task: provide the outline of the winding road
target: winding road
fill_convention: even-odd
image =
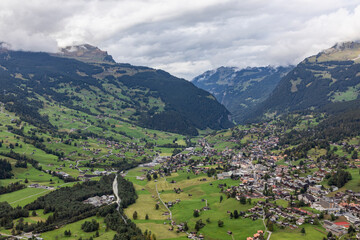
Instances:
[[[118,194],[118,183],[117,179],[118,175],[117,174],[113,182],[113,189],[114,195],[115,195],[117,200],[116,201],[117,205],[118,204],[117,210],[122,218],[125,224],[127,224],[127,221],[125,217],[120,213],[120,209],[121,199]]]
[[[263,219],[262,220],[265,228],[265,232],[267,232],[269,234],[267,238],[267,240],[269,240],[271,236],[272,232],[268,230],[266,225],[265,222],[265,212],[264,212]],[[262,210],[264,211],[264,209]]]

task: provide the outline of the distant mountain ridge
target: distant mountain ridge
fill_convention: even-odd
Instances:
[[[209,93],[196,87],[186,80],[177,78],[161,70],[127,64],[115,63],[111,56],[90,44],[64,48],[61,54],[52,54],[36,52],[13,51],[2,47],[0,53],[0,100],[8,110],[15,112],[25,121],[40,127],[47,128],[53,127],[45,114],[39,114],[44,105],[48,106],[55,104],[76,110],[87,114],[111,116],[112,118],[133,123],[143,127],[179,133],[186,135],[198,135],[197,129],[220,129],[234,126],[229,120],[230,113]]]
[[[232,114],[233,119],[240,124],[254,108],[258,104],[265,100],[277,85],[281,78],[291,70],[294,66],[282,67],[273,67],[269,66],[267,67],[249,67],[241,69],[234,67],[221,67],[215,70],[206,71],[206,72],[194,78],[192,82],[198,87],[208,91],[214,95],[218,101],[224,105]]]
[[[319,109],[334,103],[343,102],[351,102],[360,98],[360,42],[346,42],[344,43],[339,43],[330,48],[320,52],[316,55],[308,57],[300,63],[281,80],[278,85],[267,99],[260,105],[250,118],[258,118],[266,114],[283,113],[299,110],[312,110]]]

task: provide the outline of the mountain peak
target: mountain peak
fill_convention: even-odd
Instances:
[[[0,52],[4,52],[8,51],[11,47],[11,45],[5,42],[0,42]]]
[[[351,49],[356,49],[360,48],[360,42],[358,41],[350,41],[348,42],[336,43],[333,47],[329,48],[334,50],[341,51]]]
[[[308,61],[313,62],[318,62],[339,61],[351,61],[360,62],[360,42],[356,41],[350,41],[348,42],[336,43],[335,45],[328,49],[322,51],[316,55],[308,58]]]
[[[88,62],[102,62],[115,63],[111,55],[108,55],[107,51],[103,51],[97,47],[89,44],[82,44],[80,45],[68,46],[60,49],[60,53],[56,54],[63,57],[72,58],[74,58],[81,61]]]

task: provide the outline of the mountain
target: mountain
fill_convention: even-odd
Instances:
[[[286,74],[293,68],[292,66],[286,67],[272,67],[251,67],[240,69],[233,67],[221,67],[215,70],[208,71],[194,78],[192,81],[196,86],[212,93],[220,103],[222,103],[232,114],[233,119],[237,122],[241,122],[246,118],[247,114],[253,110],[255,106],[266,99],[274,89],[282,77]]]
[[[53,128],[48,116],[41,110],[46,106],[63,106],[87,114],[96,116],[101,115],[136,124],[143,127],[191,135],[197,135],[197,129],[219,129],[231,127],[232,123],[228,119],[230,114],[210,93],[196,87],[186,80],[177,78],[161,70],[125,64],[115,63],[111,56],[98,48],[88,45],[63,48],[60,54],[52,54],[40,52],[11,51],[3,46],[0,51],[0,101],[5,104],[6,109],[15,112],[24,120],[30,123],[43,128]]]
[[[329,108],[329,105],[336,106],[332,103],[347,102],[359,99],[360,93],[360,42],[346,42],[337,44],[332,47],[306,59],[300,63],[282,79],[266,101],[260,105],[252,117],[258,117],[266,114],[277,113],[281,113],[299,110],[308,110]]]
[[[81,44],[83,45],[69,46],[60,49],[60,53],[55,54],[55,56],[65,57],[77,59],[77,60],[87,62],[100,62],[115,63],[111,55],[108,55],[107,51],[103,51],[97,47],[87,44]]]

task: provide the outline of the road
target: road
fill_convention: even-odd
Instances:
[[[12,237],[18,239],[27,239],[29,238],[24,238],[20,236],[16,236],[3,233],[0,233],[0,236]]]
[[[157,183],[156,184],[156,191],[159,199],[168,211],[169,211],[171,223],[172,225],[172,213],[170,209],[168,207],[162,200],[160,196],[160,193],[158,192]]]
[[[121,199],[118,194],[118,184],[117,177],[118,177],[117,174],[113,182],[113,192],[116,197],[116,202],[118,205],[117,209],[125,224],[127,224],[127,221],[125,217],[120,213],[120,209]]]
[[[268,231],[267,231],[269,234],[267,240],[269,240],[271,236],[272,232]]]
[[[264,214],[262,220],[265,228],[265,232],[264,233],[268,232],[267,233],[269,234],[267,240],[271,240],[270,239],[272,232],[268,231],[268,230],[265,223],[265,213],[263,208],[263,210]]]
[[[79,172],[80,170],[78,166],[81,161],[89,161],[87,160],[77,160],[76,163],[75,167],[73,168],[76,168]]]

